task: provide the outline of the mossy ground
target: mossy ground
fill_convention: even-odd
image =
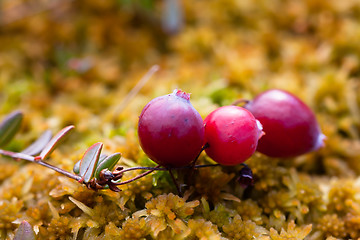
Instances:
[[[168,173],[159,172],[122,187],[123,192],[115,193],[108,190],[94,192],[76,182],[40,166],[1,157],[0,196],[0,238],[11,239],[22,220],[29,221],[40,239],[302,239],[360,239],[360,94],[360,5],[358,1],[286,0],[235,1],[231,0],[183,1],[184,25],[177,35],[167,35],[161,29],[161,19],[163,12],[163,1],[62,1],[54,4],[46,0],[37,2],[35,7],[31,1],[14,0],[0,2],[0,118],[18,108],[25,113],[25,120],[20,132],[7,148],[16,151],[22,149],[48,128],[54,132],[69,124],[76,125],[76,132],[51,155],[50,163],[70,171],[87,147],[98,141],[103,142],[107,153],[120,152],[124,154],[119,163],[124,166],[154,166],[141,150],[136,135],[137,119],[143,106],[152,98],[169,93],[176,87],[192,93],[190,100],[203,117],[217,107],[241,98],[250,99],[265,89],[278,88],[290,91],[306,102],[314,111],[327,140],[323,150],[292,159],[275,159],[256,154],[247,161],[256,176],[255,186],[245,191],[235,182],[238,168],[216,167],[197,170],[190,180],[192,184],[181,199],[177,195]],[[142,89],[122,111],[117,110],[123,99],[153,64],[159,64],[161,69]],[[204,154],[200,158],[201,163],[212,163]],[[187,173],[179,173],[180,178]]]

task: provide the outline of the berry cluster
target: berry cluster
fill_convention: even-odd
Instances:
[[[173,93],[153,99],[144,107],[139,118],[138,131],[140,144],[144,151],[154,162],[159,164],[155,167],[139,167],[125,168],[121,166],[116,166],[121,156],[119,152],[108,156],[101,154],[103,144],[99,142],[89,147],[81,159],[75,165],[73,170],[75,175],[46,162],[50,155],[55,149],[74,128],[74,126],[67,126],[53,137],[50,131],[46,132],[27,148],[20,152],[16,152],[0,149],[0,154],[16,159],[23,159],[46,167],[54,170],[85,185],[89,188],[95,190],[108,188],[116,192],[120,190],[117,186],[129,183],[147,175],[154,171],[169,171],[179,193],[182,192],[171,171],[175,169],[190,169],[213,166],[215,165],[195,165],[197,159],[203,150],[218,164],[231,166],[241,164],[245,166],[240,170],[238,182],[245,187],[253,183],[251,168],[242,163],[253,155],[256,150],[271,157],[293,157],[316,150],[322,146],[325,138],[321,131],[314,114],[302,101],[295,96],[285,91],[279,90],[269,90],[257,96],[251,101],[239,101],[246,102],[243,108],[235,105],[220,107],[209,114],[204,121],[200,115],[190,103],[190,95],[180,90],[175,90]],[[0,124],[0,147],[9,143],[19,129],[23,116],[21,112],[16,111],[6,117]],[[131,179],[122,182],[123,173],[137,170],[148,170]]]
[[[297,97],[283,90],[269,90],[260,94],[251,101],[246,101],[245,107],[233,106],[223,106],[210,113],[203,121],[200,115],[190,103],[190,95],[180,90],[175,90],[173,93],[153,99],[144,108],[139,118],[138,133],[141,147],[148,156],[155,162],[167,168],[187,166],[194,162],[204,148],[208,156],[218,163],[224,165],[239,165],[252,156],[256,150],[271,157],[293,157],[316,150],[322,146],[325,138],[320,129],[313,112]]]

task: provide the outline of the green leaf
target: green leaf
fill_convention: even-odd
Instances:
[[[22,151],[20,152],[26,154],[33,156],[39,154],[51,140],[52,134],[50,130],[46,130],[38,139],[25,149]]]
[[[73,124],[64,128],[55,135],[48,143],[41,152],[40,155],[41,159],[43,160],[47,158],[55,149],[69,134],[74,128]]]
[[[0,123],[0,146],[3,146],[9,143],[14,136],[18,131],[20,127],[23,118],[23,114],[19,111],[15,111],[6,116],[4,120]]]
[[[78,175],[80,171],[80,166],[81,160],[77,161],[79,162],[76,162],[73,168],[73,172]]]
[[[73,172],[78,175],[79,175],[80,170],[80,166],[81,160],[77,161],[79,162],[76,162],[73,168]],[[107,158],[107,155],[103,154],[101,154],[98,161],[97,166],[98,167],[101,162]]]
[[[103,143],[99,142],[94,144],[89,148],[88,148],[81,160],[80,165],[79,173],[85,183],[89,182],[94,176],[95,170],[100,157],[100,155],[103,145]]]
[[[35,232],[34,232],[32,227],[26,220],[22,221],[14,237],[14,240],[34,240],[36,239]]]
[[[107,157],[102,161],[99,163],[96,169],[95,174],[95,178],[98,179],[99,179],[100,172],[104,169],[109,169],[111,172],[121,157],[121,153],[115,153]]]

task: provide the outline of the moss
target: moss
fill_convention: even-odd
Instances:
[[[151,229],[154,236],[156,237],[160,232],[165,230],[169,227],[175,234],[186,234],[188,230],[185,223],[185,220],[194,213],[194,208],[199,205],[199,201],[195,200],[196,201],[187,202],[182,198],[171,193],[169,194],[164,194],[152,199],[145,204],[146,209],[147,221]]]
[[[268,232],[265,228],[259,226],[254,222],[250,220],[243,221],[240,215],[236,215],[230,222],[231,223],[226,224],[223,226],[223,230],[226,236],[230,239],[245,239],[243,240],[250,239],[266,239],[266,237],[269,233]]]
[[[317,228],[328,236],[332,236],[338,238],[343,238],[347,235],[345,227],[345,222],[336,214],[327,214],[325,215],[319,219],[319,224],[318,222]]]
[[[205,220],[206,219],[190,219],[188,223],[188,227],[192,230],[191,231],[190,235],[186,238],[191,239],[195,239],[204,240],[206,239],[219,240],[223,239],[217,227],[210,222]]]
[[[339,214],[343,215],[347,213],[352,207],[354,202],[358,202],[359,201],[356,196],[359,190],[359,187],[355,186],[353,181],[349,180],[338,180],[340,181],[333,182],[333,183],[330,187],[329,193],[328,196],[329,201],[328,206],[328,210],[336,212]]]
[[[294,221],[291,221],[288,225],[286,230],[284,229],[281,230],[280,234],[273,229],[270,229],[270,239],[275,240],[279,240],[298,239],[305,239],[312,229],[312,225],[306,225],[302,227],[296,227]]]
[[[214,202],[215,202],[219,201],[221,197],[221,193],[224,189],[224,188],[229,181],[234,178],[235,174],[231,173],[230,174],[226,173],[219,167],[215,167],[213,168],[209,168],[199,169],[196,174],[194,186],[196,191],[202,196],[206,198],[210,199]]]
[[[133,218],[129,218],[124,222],[123,223],[121,229],[118,234],[114,234],[114,236],[119,237],[122,239],[143,239],[150,235],[150,228],[145,219],[146,218],[131,217]]]
[[[158,172],[121,187],[119,194],[108,190],[93,191],[78,183],[40,166],[0,157],[0,239],[13,239],[16,229],[23,220],[29,222],[40,239],[246,239],[253,235],[260,239],[355,239],[360,237],[360,201],[359,197],[360,169],[360,129],[359,38],[360,34],[358,1],[350,0],[345,3],[336,0],[322,1],[237,1],[233,0],[182,1],[184,18],[183,27],[176,36],[163,33],[159,23],[164,10],[162,1],[146,1],[151,7],[146,7],[138,1],[72,1],[53,6],[43,1],[37,5],[39,14],[23,0],[0,1],[1,16],[0,53],[0,118],[17,108],[24,112],[24,123],[18,135],[5,149],[22,150],[48,128],[54,132],[69,124],[76,125],[76,132],[52,154],[49,163],[71,171],[72,165],[80,159],[84,150],[95,142],[104,141],[104,153],[122,152],[121,166],[156,166],[142,151],[138,144],[136,128],[140,111],[150,99],[166,94],[176,87],[192,93],[191,102],[204,118],[218,106],[230,103],[237,99],[251,99],[260,92],[272,88],[280,88],[294,93],[312,108],[327,139],[325,148],[296,158],[282,159],[269,158],[257,152],[247,162],[254,174],[255,186],[244,189],[235,182],[240,166],[197,169],[192,176],[188,171],[179,171],[177,177],[185,193],[183,197],[170,193],[176,191],[168,173]],[[116,110],[149,67],[158,63],[161,69],[120,112]],[[136,176],[140,172],[126,172],[123,181]],[[198,163],[213,163],[203,153]],[[13,16],[28,16],[18,20]]]
[[[254,200],[248,199],[247,200],[240,202],[242,203],[235,204],[235,208],[237,212],[241,217],[244,221],[250,220],[254,222],[258,225],[262,225],[264,222],[262,218],[264,217],[263,214],[263,210]]]

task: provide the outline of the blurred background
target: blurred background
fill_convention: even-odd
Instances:
[[[316,112],[324,130],[353,139],[359,139],[360,119],[360,85],[359,81],[360,69],[360,3],[355,0],[342,1],[302,0],[241,0],[207,1],[153,0],[115,0],[111,1],[53,0],[29,1],[21,0],[0,0],[0,114],[4,115],[15,109],[24,110],[27,116],[27,128],[45,129],[49,127],[57,129],[69,124],[74,124],[82,131],[100,129],[110,135],[113,127],[136,128],[137,118],[143,106],[152,98],[169,93],[176,87],[192,93],[192,103],[204,118],[215,107],[228,104],[239,98],[251,99],[255,95],[268,88],[281,88],[296,94]],[[150,68],[156,64],[161,68],[140,90],[135,97],[127,98],[129,93]]]
[[[268,88],[281,88],[289,91],[300,97],[316,112],[325,132],[337,134],[350,139],[359,139],[360,113],[359,81],[360,67],[360,5],[358,1],[284,0],[251,0],[196,1],[165,0],[161,1],[145,0],[128,1],[124,0],[105,1],[87,0],[46,0],[36,1],[14,0],[0,0],[0,114],[5,114],[15,109],[21,109],[31,115],[27,118],[28,128],[34,126],[59,128],[69,124],[76,124],[81,132],[90,129],[103,129],[108,123],[110,129],[116,124],[128,128],[136,128],[138,114],[149,99],[171,92],[178,87],[192,94],[192,101],[203,117],[218,106],[229,104],[239,98],[251,99],[255,95]],[[125,100],[128,94],[154,64],[161,68],[140,90],[135,97]]]

